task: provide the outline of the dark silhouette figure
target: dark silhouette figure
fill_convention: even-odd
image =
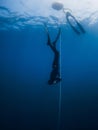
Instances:
[[[48,30],[46,24],[45,27],[48,39],[47,44],[48,46],[49,44],[49,46],[53,52],[54,54],[54,58],[52,66],[52,70],[50,75],[50,79],[48,80],[48,84],[51,85],[55,84],[61,81],[59,69],[59,60],[60,56],[59,52],[56,48],[56,45],[57,41],[59,38],[61,30],[60,27],[57,35],[57,36],[54,42],[51,42]]]
[[[81,24],[77,21],[75,17],[69,12],[66,12],[66,17],[67,21],[70,25],[73,30],[79,35],[82,33],[85,33],[85,31]],[[76,23],[77,27],[74,26],[71,22],[70,16]]]

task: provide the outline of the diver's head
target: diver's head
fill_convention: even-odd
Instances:
[[[59,83],[62,79],[59,77],[54,80],[49,79],[51,80],[48,80],[48,84],[51,85]]]
[[[48,84],[51,85],[55,84],[54,83],[52,80],[48,80]]]

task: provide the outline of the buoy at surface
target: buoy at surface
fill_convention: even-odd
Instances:
[[[63,9],[63,4],[60,2],[53,2],[52,7],[52,8],[56,10],[60,10]]]

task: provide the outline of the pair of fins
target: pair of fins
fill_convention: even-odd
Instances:
[[[67,19],[67,21],[76,34],[80,35],[80,34],[85,34],[86,32],[81,24],[76,19],[70,12],[66,12],[66,19]],[[73,19],[76,25],[74,25],[72,24],[72,20],[71,19]],[[70,19],[70,18],[72,18]]]

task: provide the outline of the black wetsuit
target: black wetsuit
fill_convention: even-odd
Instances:
[[[56,48],[56,43],[59,38],[60,34],[60,30],[61,31],[59,27],[59,32],[58,33],[55,41],[53,42],[51,42],[49,34],[47,28],[46,28],[48,39],[47,46],[48,44],[54,53],[54,58],[52,66],[52,70],[50,76],[50,80],[49,78],[48,84],[51,85],[57,83],[61,81],[59,69],[59,60],[60,56],[59,52]]]
[[[67,21],[75,32],[79,35],[82,33],[85,33],[85,31],[81,24],[77,21],[75,17],[69,12],[68,13],[67,11],[66,16]],[[74,25],[72,25],[70,18],[70,17],[76,22],[77,26],[76,28]]]

